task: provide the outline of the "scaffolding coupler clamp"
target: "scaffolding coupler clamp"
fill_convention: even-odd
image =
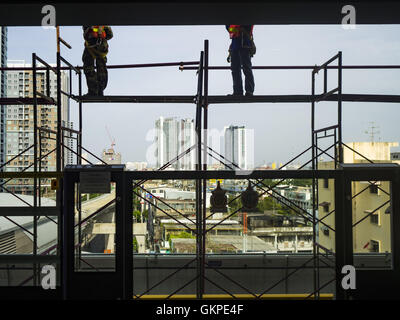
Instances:
[[[179,67],[179,70],[182,71],[184,70],[184,66],[182,61]]]
[[[199,98],[197,95],[193,97],[193,102],[194,104],[198,104],[199,102],[203,103],[203,96],[200,101]]]

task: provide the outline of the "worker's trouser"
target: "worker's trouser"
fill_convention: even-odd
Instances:
[[[247,48],[239,48],[241,49],[231,51],[231,67],[233,82],[233,94],[243,94],[243,88],[241,70],[242,69],[245,76],[245,91],[248,93],[253,93],[255,87],[250,54],[250,50]]]
[[[106,88],[108,80],[108,74],[106,66],[107,59],[106,56],[102,57],[102,56],[94,53],[95,58],[90,53],[88,48],[85,48],[83,54],[82,59],[83,63],[83,67],[86,78],[88,89],[88,95],[102,95],[103,90]],[[96,72],[95,63],[96,62],[97,71]]]

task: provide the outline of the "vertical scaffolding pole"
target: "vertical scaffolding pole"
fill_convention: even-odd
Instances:
[[[317,182],[315,176],[316,165],[317,159],[315,158],[316,154],[316,139],[314,131],[315,131],[315,72],[313,69],[312,73],[311,96],[312,94],[311,107],[311,123],[312,153],[312,183],[313,187],[312,193],[313,205],[312,209],[313,229],[313,277],[314,299],[318,298],[317,297],[317,272],[316,268],[317,268],[316,262],[317,256],[316,247],[316,203],[317,201],[316,196]]]
[[[79,223],[78,228],[79,228],[78,232],[79,242],[79,248],[78,253],[79,257],[78,261],[79,267],[80,269],[81,259],[81,252],[82,232],[81,228],[82,210],[82,199],[80,189],[80,184],[78,184],[77,187],[76,193],[77,197],[77,201],[78,215],[79,215],[78,219]],[[82,103],[80,100],[78,104],[79,110],[79,125],[78,123],[79,128],[79,132],[77,136],[77,164],[81,165],[82,163]],[[83,95],[82,94],[82,75],[80,72],[78,75],[78,88],[79,96]]]
[[[51,68],[47,67],[46,72],[46,93],[47,97],[50,97],[51,93],[50,86],[50,69]],[[39,172],[41,172],[41,163],[42,159],[41,152],[41,132],[39,132],[39,136],[40,140],[39,142],[40,146],[39,167]],[[40,178],[39,181],[39,206],[41,206],[41,193]],[[49,106],[46,106],[46,112],[48,107]],[[43,113],[43,108],[42,111]]]
[[[57,152],[56,157],[56,170],[58,173],[61,172],[62,168],[61,161],[61,149],[62,147],[61,142],[62,144],[61,137],[61,128],[62,124],[61,123],[62,119],[61,92],[61,64],[60,53],[58,50],[57,55],[57,133],[56,142],[57,144],[56,148]]]
[[[38,154],[37,133],[38,129],[37,122],[37,84],[36,61],[36,54],[32,52],[32,69],[33,75],[32,73],[33,85],[33,120],[34,124],[33,133],[34,153],[33,157],[34,167],[33,192],[33,201],[34,207],[37,207],[37,183],[38,185],[37,177],[38,165],[37,167]],[[36,214],[33,218],[33,256],[37,255],[37,217]],[[33,268],[33,285],[36,286],[37,284],[37,265],[38,264],[34,263]]]
[[[79,269],[81,262],[81,254],[82,232],[81,228],[82,210],[82,199],[80,189],[80,184],[78,184],[76,192],[77,198],[78,215],[79,215],[78,219],[79,223],[78,226],[79,248],[78,253],[79,257],[78,261]],[[77,164],[81,165],[82,163],[82,107],[82,103],[80,100],[78,104],[79,110],[79,121],[78,126],[79,126],[77,138]],[[82,94],[82,75],[80,72],[78,75],[78,91],[80,97]]]
[[[78,157],[77,162],[78,164],[82,164],[82,157],[81,159],[82,153],[82,103],[80,99],[79,102],[79,133],[77,138],[78,150]],[[78,83],[79,89],[78,88],[79,93],[79,96],[82,96],[82,75],[80,72],[78,76],[79,80],[79,85]]]
[[[38,157],[39,165],[39,173],[41,173],[42,169],[41,163],[42,161],[42,136],[41,131],[38,132],[39,138],[39,159]],[[41,180],[39,177],[38,182],[38,206],[41,207]]]
[[[344,159],[343,158],[342,134],[342,53],[343,52],[339,51],[338,56],[338,136],[339,156],[339,163],[342,164]]]
[[[207,39],[204,42],[204,86],[203,109],[204,114],[203,129],[204,136],[203,138],[204,142],[203,161],[203,170],[206,171],[207,169],[207,159],[208,125],[208,81],[209,47],[209,43]],[[203,291],[205,288],[205,277],[206,241],[206,216],[207,184],[207,180],[203,178],[203,200],[202,233],[202,247],[203,251],[202,256],[202,285]]]
[[[61,163],[61,150],[62,146],[61,135],[61,77],[61,69],[60,46],[60,36],[59,25],[56,28],[56,35],[57,53],[56,57],[57,61],[56,69],[57,73],[56,75],[57,87],[57,118],[56,151],[56,172],[60,174],[62,170]],[[63,222],[62,191],[63,187],[59,187],[56,191],[56,205],[60,211],[60,217],[58,220],[58,253],[60,257],[59,272],[57,273],[60,278],[64,267],[62,264],[64,247],[63,249],[63,236],[64,238],[63,229]],[[58,184],[61,185],[61,183]]]
[[[196,269],[197,273],[196,286],[196,299],[202,299],[204,290],[203,285],[203,280],[204,276],[202,272],[203,270],[202,266],[203,262],[202,260],[203,250],[202,209],[202,180],[197,178],[196,183],[196,254],[197,264]],[[197,159],[196,170],[201,172],[202,168],[202,138],[201,136],[202,132],[201,123],[202,103],[203,81],[203,68],[204,52],[202,51],[200,55],[200,59],[198,75],[197,105],[196,110],[196,123],[197,149]]]

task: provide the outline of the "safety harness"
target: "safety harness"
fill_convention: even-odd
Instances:
[[[97,39],[95,43],[91,44],[86,40],[85,41],[85,46],[88,50],[90,54],[94,59],[99,56],[103,58],[107,55],[108,51],[108,46],[105,41],[106,40],[106,36],[105,27],[103,26],[92,26],[88,32],[89,36],[90,37],[96,39]],[[99,49],[102,48],[102,50]]]

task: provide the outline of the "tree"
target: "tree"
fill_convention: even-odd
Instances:
[[[264,178],[263,183],[265,185],[259,184],[261,185],[259,186],[263,186],[264,188],[264,185],[271,187],[272,186],[273,186],[278,182],[273,180],[275,179],[265,179]]]
[[[273,211],[278,214],[287,215],[293,215],[297,213],[292,209],[285,205],[277,201],[275,198],[271,197],[265,197],[261,202],[260,200],[257,207],[260,212],[267,211]]]
[[[227,204],[228,202],[228,206],[230,209],[231,213],[236,211],[242,207],[242,205],[240,197],[239,197],[236,199],[234,198],[238,196],[233,195],[228,195],[228,199]],[[233,200],[234,199],[236,200]]]
[[[133,250],[136,254],[138,251],[138,243],[136,237],[134,237],[133,240]]]
[[[143,213],[140,212],[142,211],[136,210],[135,211],[134,209],[133,214],[137,223],[146,221],[148,217],[148,211],[147,209],[143,211]],[[143,221],[141,221],[141,218],[143,218]]]
[[[296,186],[302,186],[300,187],[311,186],[312,184],[312,179],[292,179],[291,184],[291,185]]]
[[[141,201],[140,197],[138,197],[135,193],[135,192],[139,194],[140,194],[139,188],[138,187],[134,189],[133,197],[133,201],[132,206],[133,204],[133,210],[140,210],[141,206],[140,201]]]

